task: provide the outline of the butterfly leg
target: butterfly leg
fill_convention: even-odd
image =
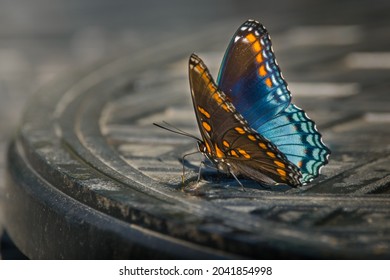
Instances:
[[[182,174],[181,178],[182,180],[182,184],[184,187],[185,175],[185,164],[184,166],[185,159],[186,157],[194,154],[199,153],[199,151],[195,151],[197,152],[194,152],[183,155],[182,160]],[[199,179],[199,176],[198,177]]]
[[[246,191],[243,185],[236,176],[233,172],[229,171],[230,173],[235,179],[239,184],[241,187],[242,191]]]
[[[199,182],[201,178],[201,172],[203,164],[205,167],[206,165],[204,160],[202,160],[199,166],[198,175],[197,182]]]

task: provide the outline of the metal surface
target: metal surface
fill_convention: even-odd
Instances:
[[[310,185],[298,189],[280,188],[264,188],[249,180],[241,180],[247,191],[242,191],[235,180],[207,169],[200,184],[195,185],[200,156],[194,155],[185,162],[187,172],[184,189],[181,184],[181,156],[196,149],[194,141],[155,128],[151,123],[165,121],[191,133],[197,133],[188,87],[186,63],[190,52],[198,51],[215,75],[226,43],[220,34],[232,34],[231,25],[221,21],[196,34],[192,34],[109,60],[89,70],[77,72],[44,88],[39,92],[26,110],[20,131],[8,153],[8,183],[4,195],[5,226],[11,237],[29,258],[341,258],[389,258],[390,204],[390,147],[388,78],[389,68],[382,58],[380,68],[363,68],[376,60],[360,53],[386,52],[388,46],[380,31],[390,24],[386,17],[376,23],[364,20],[357,25],[352,17],[351,23],[329,24],[327,17],[322,23],[272,32],[272,24],[266,24],[274,41],[276,55],[293,94],[294,103],[305,109],[316,122],[332,152],[329,163],[319,178]],[[382,43],[373,45],[372,40]]]

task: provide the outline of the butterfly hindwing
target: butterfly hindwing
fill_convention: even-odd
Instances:
[[[290,104],[286,109],[286,110],[276,116],[268,122],[260,127],[263,136],[272,141],[277,146],[279,150],[283,152],[290,161],[300,168],[302,175],[302,183],[309,182],[319,175],[321,167],[327,163],[330,150],[326,147],[322,141],[321,135],[317,130],[314,122],[308,118],[305,112],[294,104]]]
[[[291,103],[291,95],[277,63],[273,52],[270,38],[264,26],[256,21],[248,20],[235,33],[224,56],[218,78],[218,86],[225,93],[227,97],[252,128],[271,142],[293,163],[299,167],[303,176],[300,182],[304,184],[318,176],[321,167],[327,163],[330,151],[323,143],[314,123],[303,110]]]
[[[208,158],[221,169],[227,172],[237,175],[241,174],[245,176],[265,184],[288,184],[292,186],[296,186],[300,185],[300,179],[301,175],[297,167],[288,161],[286,157],[271,143],[251,128],[241,115],[237,112],[233,104],[227,100],[226,95],[218,89],[207,68],[198,56],[193,54],[190,59],[189,64],[189,73],[192,98],[198,124],[206,150],[205,153]]]

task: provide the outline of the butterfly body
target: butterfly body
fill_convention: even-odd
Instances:
[[[238,29],[230,43],[224,57],[216,84],[205,64],[197,55],[192,54],[189,61],[189,73],[191,93],[196,117],[202,138],[198,143],[198,148],[219,170],[234,176],[242,175],[266,185],[286,184],[295,187],[307,183],[318,175],[321,167],[327,163],[330,151],[323,143],[313,121],[309,119],[304,111],[291,103],[291,95],[283,78],[272,49],[270,38],[265,28],[258,21],[248,20]]]

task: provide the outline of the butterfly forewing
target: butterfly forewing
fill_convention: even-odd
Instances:
[[[289,105],[291,98],[287,85],[282,77],[273,52],[270,38],[264,26],[255,21],[249,20],[242,25],[235,33],[227,49],[222,62],[217,82],[219,87],[228,97],[238,110],[255,130],[262,124],[273,118],[273,116],[284,110]]]
[[[206,156],[222,170],[236,175],[240,174],[265,184],[287,184],[292,186],[296,186],[300,185],[300,179],[301,175],[297,167],[288,161],[286,157],[270,142],[255,131],[251,129],[246,121],[237,111],[232,103],[227,100],[226,95],[218,89],[207,68],[198,56],[194,54],[190,57],[189,66],[189,73],[192,98],[197,120],[204,144],[206,148]]]

